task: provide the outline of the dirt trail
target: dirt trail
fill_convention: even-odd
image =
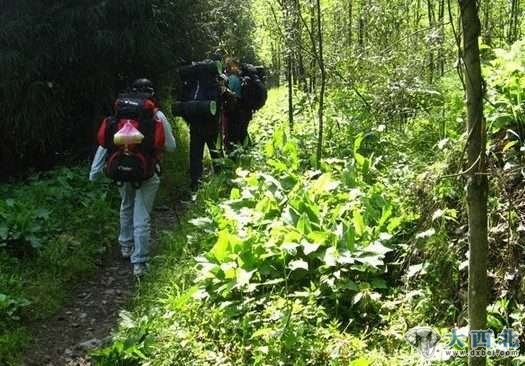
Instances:
[[[103,262],[96,275],[84,283],[80,283],[72,290],[70,295],[60,312],[50,319],[36,324],[32,327],[33,343],[29,348],[23,365],[30,366],[86,366],[91,364],[86,351],[99,346],[109,339],[113,330],[118,324],[120,310],[125,310],[127,305],[134,293],[136,284],[129,261],[121,258],[119,249],[116,244]],[[159,231],[172,227],[176,222],[176,210],[166,207],[155,208],[153,216],[153,246],[158,235]]]

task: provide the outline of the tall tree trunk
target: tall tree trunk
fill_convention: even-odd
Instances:
[[[438,60],[438,70],[441,78],[444,74],[444,70],[445,58],[444,54],[445,34],[445,25],[444,21],[445,13],[445,0],[440,0],[439,5],[438,13],[439,21],[439,37]]]
[[[292,81],[293,74],[292,69],[293,71],[293,59],[290,51],[288,56],[287,65],[288,92],[288,113],[289,125],[290,131],[293,131],[294,126],[293,109],[293,79]]]
[[[300,86],[303,91],[307,92],[306,73],[304,64],[303,47],[303,43],[302,34],[303,36],[302,12],[301,4],[300,0],[294,0],[294,17],[295,29],[293,30],[294,34],[294,40],[296,52],[296,58],[295,56],[296,66],[296,70],[297,82]]]
[[[431,39],[429,46],[429,82],[431,85],[433,81],[434,71],[434,52],[433,48],[434,46],[432,38]],[[435,21],[434,8],[432,2],[432,0],[427,0],[427,6],[428,16],[429,28],[431,29],[431,33],[435,31]]]
[[[486,135],[485,121],[483,115],[483,95],[478,38],[480,34],[480,24],[476,0],[459,0],[462,21],[466,93],[467,97],[468,133],[467,149],[468,157],[468,167],[467,198],[469,233],[468,311],[470,331],[485,330],[487,326],[486,318],[487,298],[487,254],[488,250],[487,227],[487,210],[488,180],[486,174],[486,161],[485,157]],[[486,357],[477,357],[469,356],[469,366],[486,366]]]
[[[322,16],[321,11],[320,0],[316,1],[317,14],[318,58],[319,65],[321,73],[321,84],[319,98],[318,114],[319,126],[317,146],[317,150],[316,159],[318,168],[320,167],[320,163],[322,156],[323,139],[324,119],[323,121],[324,113],[324,98],[326,79],[326,74],[324,62],[323,45],[322,22]]]
[[[507,41],[510,44],[514,43],[517,40],[519,24],[518,18],[519,16],[519,1],[517,0],[512,0],[511,3],[510,17]]]
[[[348,0],[347,11],[347,28],[346,32],[347,38],[346,37],[347,42],[346,43],[349,50],[351,53],[351,49],[353,40],[353,0]]]
[[[317,87],[317,62],[315,48],[314,40],[312,38],[312,47],[314,56],[311,61],[310,80],[310,93],[314,93]],[[310,6],[311,10],[310,15],[310,29],[312,33],[312,37],[315,37],[316,31],[315,32],[316,27],[315,12],[315,0],[311,0]]]
[[[365,47],[364,35],[365,31],[365,18],[363,0],[361,0],[360,5],[359,14],[359,18],[358,39],[358,44],[361,52],[363,52]]]
[[[490,4],[486,2],[482,2],[483,8],[483,27],[482,38],[484,43],[490,46],[492,45],[492,35],[490,14]]]

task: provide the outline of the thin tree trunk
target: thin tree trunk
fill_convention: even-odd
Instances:
[[[293,131],[294,126],[293,109],[293,83],[292,76],[293,62],[291,52],[288,56],[287,74],[288,82],[288,113],[289,125],[290,131]]]
[[[433,45],[432,40],[429,45],[429,82],[431,85],[433,81],[434,69],[434,56]],[[433,7],[432,0],[427,0],[427,4],[428,18],[429,26],[432,31],[434,31],[435,23],[434,8]]]
[[[445,58],[444,54],[445,34],[445,26],[444,22],[445,12],[445,0],[440,0],[439,5],[438,13],[439,19],[439,25],[440,29],[439,34],[438,62],[438,70],[441,78],[444,74],[444,70]]]
[[[491,46],[492,42],[492,32],[491,27],[490,10],[490,6],[487,2],[483,2],[484,7],[483,12],[483,32],[482,34],[483,42],[488,45]]]
[[[351,53],[351,49],[353,40],[353,32],[352,34],[353,29],[352,24],[353,26],[353,0],[348,0],[348,6],[347,11],[348,9],[347,20],[347,47]]]
[[[310,90],[311,93],[314,93],[317,87],[317,71],[316,66],[317,68],[317,62],[316,57],[312,57],[311,67]],[[310,14],[310,29],[312,33],[312,37],[315,36],[316,31],[315,30],[315,20],[314,1],[316,0],[311,0],[311,8],[312,10]],[[314,55],[315,53],[315,46],[312,39],[312,46],[314,50]]]
[[[485,157],[486,135],[485,123],[483,115],[482,84],[478,38],[480,34],[480,24],[476,0],[459,0],[462,21],[465,74],[465,80],[467,100],[468,130],[467,152],[468,156],[468,167],[467,198],[469,233],[468,313],[470,330],[474,331],[485,330],[487,326],[486,318],[487,296],[487,254],[488,250],[487,227],[487,210],[488,180],[486,174],[486,161]],[[486,366],[486,357],[474,357],[470,355],[469,360],[469,366]]]
[[[316,0],[317,14],[317,20],[318,42],[318,60],[321,73],[321,86],[320,90],[318,111],[319,127],[317,149],[316,159],[318,168],[320,167],[320,163],[322,156],[323,137],[324,119],[323,121],[324,113],[324,98],[326,79],[326,75],[324,62],[323,47],[322,20],[321,8],[320,4],[320,0]]]
[[[359,18],[358,39],[358,44],[361,52],[363,52],[365,47],[364,42],[365,22],[364,17],[365,17],[364,13],[364,9],[363,1],[365,0],[361,0],[359,12]]]

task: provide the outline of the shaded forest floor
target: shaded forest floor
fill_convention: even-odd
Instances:
[[[25,358],[25,365],[42,366],[81,366],[92,365],[87,352],[108,343],[121,317],[122,313],[130,304],[137,289],[137,281],[133,276],[129,261],[121,257],[119,248],[115,244],[103,261],[95,276],[87,280],[80,280],[68,297],[60,311],[50,319],[36,322],[30,326],[33,338]],[[164,206],[159,206],[154,210],[153,225],[153,251],[160,231],[169,228],[176,224],[177,216],[175,209]]]

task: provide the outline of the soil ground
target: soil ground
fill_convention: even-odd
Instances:
[[[33,341],[26,355],[24,365],[29,366],[84,366],[91,365],[88,354],[89,350],[98,347],[107,341],[118,324],[120,311],[125,310],[135,291],[136,281],[132,273],[132,268],[130,262],[121,257],[119,248],[116,244],[104,259],[96,274],[84,282],[76,285],[73,289],[61,310],[53,317],[47,320],[36,323],[31,326]],[[177,223],[176,210],[164,206],[156,208],[153,215],[153,247],[159,231],[170,227]]]

